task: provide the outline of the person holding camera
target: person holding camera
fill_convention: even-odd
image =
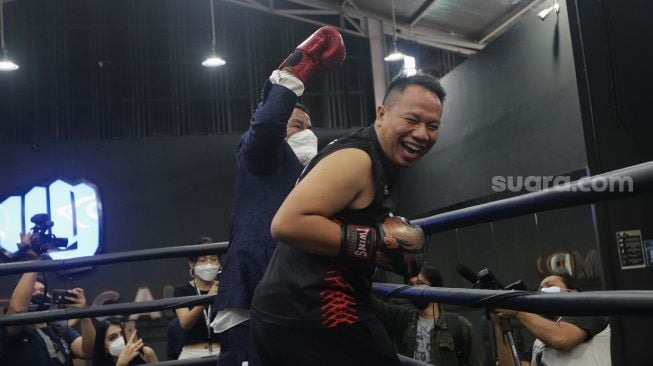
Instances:
[[[93,354],[93,345],[95,338],[95,329],[90,318],[82,318],[81,323],[81,335],[73,329],[59,323],[42,323],[2,327],[2,338],[4,345],[3,364],[10,365],[28,365],[33,366],[48,365],[71,365],[73,356],[89,360]],[[59,305],[74,308],[83,308],[87,305],[83,288],[76,288],[69,290],[56,303],[45,291],[45,280],[38,277],[37,272],[30,272],[22,275],[12,294],[9,306],[8,314],[17,314],[32,311],[49,310],[51,304],[55,305],[59,302],[68,303]],[[31,247],[31,234],[21,234],[21,244],[30,248],[24,250],[25,256],[31,260],[38,260],[39,256]]]
[[[183,347],[178,359],[190,359],[218,355],[220,351],[220,344],[217,336],[210,324],[212,305],[207,305],[184,308],[177,308],[175,311],[184,334],[183,339]],[[201,295],[213,295],[217,294],[219,286],[218,276],[221,271],[219,255],[205,255],[196,257],[188,257],[188,263],[191,280],[174,289],[174,297]],[[195,241],[195,244],[205,244],[214,242],[208,237],[201,237]]]
[[[145,346],[142,339],[137,337],[137,332],[135,328],[130,331],[121,318],[115,317],[110,317],[99,323],[96,330],[96,336],[94,348],[93,366],[126,366],[148,364],[158,362],[158,358],[155,352],[152,348]]]
[[[569,366],[611,366],[610,337],[610,329],[608,318],[602,317],[591,317],[545,316],[527,312],[504,309],[495,309],[492,318],[494,328],[499,366],[515,366],[510,350],[502,331],[498,318],[517,318],[536,338],[532,350],[532,357],[530,362],[521,361],[521,365],[546,366],[562,365]],[[580,290],[570,275],[566,274],[547,276],[540,283],[539,290],[544,293],[567,293],[571,296]]]

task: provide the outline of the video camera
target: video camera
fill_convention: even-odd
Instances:
[[[57,238],[55,235],[51,234],[51,229],[54,225],[53,221],[51,221],[49,215],[45,213],[33,215],[30,220],[35,225],[31,229],[32,233],[30,246],[20,244],[19,246],[21,250],[31,249],[35,252],[40,255],[52,249],[59,248],[66,248],[68,244],[68,238]]]
[[[516,290],[527,291],[527,286],[520,280],[514,282],[506,286],[505,286],[498,280],[493,272],[490,269],[486,268],[478,272],[477,276],[478,280],[474,286],[476,288],[482,289],[505,290]]]

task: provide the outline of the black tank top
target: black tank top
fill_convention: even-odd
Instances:
[[[306,327],[324,327],[331,328],[343,324],[351,324],[366,320],[372,316],[369,302],[369,298],[374,270],[374,266],[345,258],[321,256],[300,251],[282,243],[276,248],[264,276],[255,292],[251,308],[252,313],[264,322],[289,326]],[[373,225],[383,221],[394,209],[392,194],[395,190],[398,179],[397,169],[393,168],[383,153],[372,124],[326,146],[307,166],[300,176],[300,181],[322,159],[335,151],[347,148],[355,148],[363,150],[371,157],[373,174],[375,185],[375,193],[372,203],[365,208],[355,210],[345,209],[333,217],[347,222],[368,225]]]

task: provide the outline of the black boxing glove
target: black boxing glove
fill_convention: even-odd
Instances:
[[[387,217],[384,222],[374,227],[347,223],[341,223],[342,233],[340,255],[349,258],[353,258],[370,263],[375,266],[405,276],[416,276],[419,272],[423,262],[426,237],[421,227],[413,225],[404,217]]]
[[[279,70],[287,70],[292,73],[304,83],[308,80],[312,73],[323,70],[330,70],[339,67],[343,62],[345,58],[345,47],[342,37],[335,27],[326,26],[319,29],[310,36],[297,47],[294,52],[287,57],[279,67]]]

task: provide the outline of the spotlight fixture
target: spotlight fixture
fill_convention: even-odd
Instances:
[[[398,51],[397,46],[396,24],[394,0],[392,0],[392,9],[393,31],[393,52],[384,57],[384,61],[389,62],[399,61],[404,59],[404,54]]]
[[[20,67],[9,59],[8,56],[5,44],[4,33],[3,13],[4,1],[0,0],[0,48],[2,52],[2,59],[0,59],[0,71],[12,71],[16,70]]]
[[[545,19],[553,10],[557,14],[558,14],[560,10],[560,6],[558,2],[558,0],[554,0],[554,5],[539,12],[537,15],[541,20],[545,20]]]
[[[227,62],[221,58],[217,55],[216,48],[216,32],[215,27],[214,4],[214,0],[210,0],[211,21],[212,29],[212,41],[211,52],[209,56],[202,62],[202,66],[207,67],[218,67],[223,65]]]

